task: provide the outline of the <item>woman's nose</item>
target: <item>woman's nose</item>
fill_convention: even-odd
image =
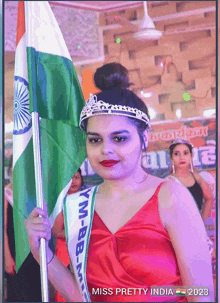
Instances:
[[[114,148],[112,143],[107,140],[105,142],[104,140],[101,148],[101,151],[104,155],[105,154],[113,153]]]
[[[181,156],[180,154],[180,160],[184,159],[183,158],[182,154]]]

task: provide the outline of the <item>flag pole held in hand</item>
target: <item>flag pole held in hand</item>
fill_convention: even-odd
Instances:
[[[33,145],[34,157],[35,179],[36,191],[37,207],[41,208],[42,210],[44,207],[43,191],[42,172],[41,156],[40,147],[40,141],[39,120],[39,116],[37,112],[32,112],[33,134]],[[43,238],[41,238],[40,243],[40,266],[41,280],[41,284],[42,302],[49,302],[48,278],[47,263],[46,261],[47,259],[46,240]]]

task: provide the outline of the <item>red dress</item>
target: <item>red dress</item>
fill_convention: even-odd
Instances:
[[[59,258],[66,267],[70,264],[70,261],[68,252],[66,243],[66,239],[58,238],[57,237],[56,246],[55,255]],[[67,302],[61,295],[57,290],[55,293],[55,302]]]
[[[168,234],[164,228],[159,215],[158,208],[158,193],[161,185],[159,185],[153,196],[148,201],[129,221],[114,234],[110,232],[96,212],[94,214],[92,229],[88,253],[87,268],[87,281],[92,303],[93,302],[188,302],[185,296],[177,296],[173,297],[167,296],[151,296],[150,291],[150,286],[181,286],[182,283],[175,253]],[[145,289],[149,289],[147,293],[140,289]]]

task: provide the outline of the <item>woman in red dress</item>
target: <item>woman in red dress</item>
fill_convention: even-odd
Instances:
[[[179,302],[183,301],[200,302],[209,302],[213,300],[213,288],[211,264],[204,225],[193,199],[188,191],[183,185],[172,182],[168,182],[146,173],[141,166],[142,150],[146,150],[148,144],[150,123],[147,108],[143,101],[127,88],[129,86],[126,69],[119,64],[107,64],[98,70],[95,79],[102,91],[96,96],[91,96],[81,113],[80,126],[87,134],[86,146],[88,158],[94,171],[103,178],[104,182],[94,189],[92,200],[95,204],[95,208],[87,257],[86,280],[90,296],[83,299],[76,281],[83,279],[80,270],[86,270],[79,262],[77,269],[71,274],[48,248],[48,266],[49,278],[55,287],[69,301],[116,302]],[[36,207],[25,222],[28,233],[31,250],[35,257],[39,262],[39,240],[42,236],[49,241],[51,230],[46,211]],[[207,287],[209,293],[205,296],[180,296],[176,293],[172,296],[154,296],[151,291],[154,286],[177,286],[181,288],[185,286]],[[65,213],[70,216],[67,227],[74,213],[70,212],[75,200],[79,195],[77,193],[69,197]],[[80,254],[82,246],[78,246],[76,251],[68,251],[71,256]],[[87,212],[84,208],[87,202],[83,200],[81,216]],[[71,229],[68,228],[68,235],[71,236]],[[84,221],[81,221],[84,230]],[[82,233],[77,237],[81,239]],[[87,195],[86,190],[83,195]],[[38,217],[42,215],[44,219]],[[75,226],[75,220],[72,225]]]

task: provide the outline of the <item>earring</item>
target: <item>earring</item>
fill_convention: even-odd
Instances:
[[[190,166],[191,171],[193,174],[193,164],[191,159]]]
[[[172,164],[172,169],[174,175],[175,173],[175,168],[174,164]]]

